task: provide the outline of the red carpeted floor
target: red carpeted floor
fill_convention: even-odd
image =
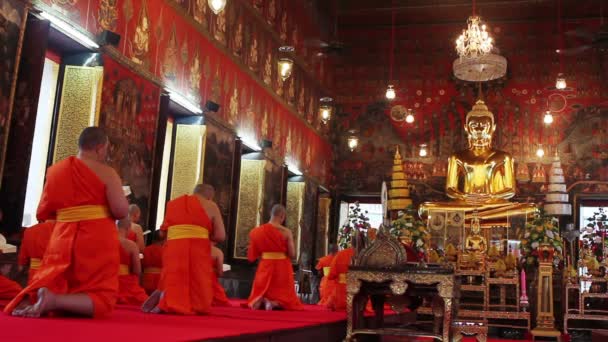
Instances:
[[[259,333],[263,332],[297,328],[345,320],[345,312],[331,312],[319,306],[306,306],[306,310],[297,312],[275,311],[254,311],[240,307],[240,302],[233,302],[233,307],[215,307],[210,315],[202,316],[182,316],[143,314],[137,307],[122,306],[116,309],[110,318],[97,320],[73,318],[55,318],[29,319],[12,317],[5,314],[0,314],[0,341],[98,341],[188,341]]]
[[[262,333],[272,331],[294,329],[342,321],[346,319],[345,312],[332,312],[317,306],[306,306],[304,311],[291,312],[285,311],[254,311],[240,307],[241,302],[235,300],[232,307],[215,307],[210,315],[202,316],[181,316],[144,314],[136,307],[119,306],[110,318],[97,320],[89,319],[56,317],[52,318],[35,319],[15,318],[0,312],[0,341],[22,342],[37,341],[53,342],[88,341],[118,342],[123,341],[190,341]],[[466,338],[462,341],[476,341]],[[6,303],[0,303],[1,308]]]

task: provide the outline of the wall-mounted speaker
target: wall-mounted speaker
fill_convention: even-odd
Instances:
[[[98,41],[101,46],[110,45],[117,47],[119,44],[121,37],[120,35],[112,31],[106,30],[105,30],[100,33],[98,37]]]
[[[264,148],[272,148],[272,140],[263,139],[261,142],[261,147]]]
[[[220,105],[212,101],[208,100],[207,100],[205,104],[205,110],[207,111],[216,112],[219,110],[220,106]]]

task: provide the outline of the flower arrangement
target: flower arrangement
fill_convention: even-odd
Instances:
[[[426,251],[427,243],[430,239],[430,235],[423,221],[415,217],[415,212],[410,205],[405,212],[401,213],[398,218],[391,223],[390,234],[408,244],[420,254],[424,254]]]
[[[598,208],[598,212],[594,212],[592,216],[585,218],[588,223],[582,231],[580,238],[582,242],[584,250],[586,250],[588,254],[595,256],[599,262],[602,262],[606,255],[607,254],[605,250],[608,246],[607,241],[606,231],[608,228],[608,212],[602,208]]]
[[[346,221],[343,226],[339,228],[337,237],[339,249],[344,249],[351,246],[351,240],[355,232],[361,232],[366,233],[371,227],[369,220],[369,218],[365,215],[369,212],[364,211],[360,208],[360,204],[357,202],[350,206],[349,214]]]
[[[539,252],[538,250],[541,245],[548,245],[557,251],[554,255],[555,261],[562,259],[561,253],[563,249],[563,242],[559,234],[558,219],[547,215],[542,211],[540,211],[531,222],[527,222],[525,228],[524,235],[521,239],[520,249],[525,260],[528,265],[533,265],[537,263],[539,258]]]

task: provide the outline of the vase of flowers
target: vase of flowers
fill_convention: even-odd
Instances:
[[[351,205],[347,219],[343,226],[340,227],[338,231],[338,245],[341,249],[345,249],[351,247],[351,239],[358,233],[364,233],[359,236],[367,236],[367,232],[371,227],[367,216],[368,212],[361,209],[360,204],[357,202]]]
[[[427,230],[425,223],[421,220],[415,217],[415,212],[411,206],[404,212],[401,211],[397,219],[391,222],[390,233],[404,244],[408,245],[417,252],[422,257],[426,252],[428,242],[430,238],[430,235]]]
[[[598,211],[594,212],[590,217],[586,217],[585,220],[587,223],[580,236],[580,241],[581,239],[583,249],[587,254],[596,258],[599,263],[605,263],[605,258],[607,254],[608,244],[607,245],[608,213],[604,208],[598,208]]]
[[[522,255],[525,259],[526,264],[530,266],[538,264],[539,258],[549,257],[547,252],[552,249],[557,253],[550,253],[550,258],[555,262],[562,259],[563,241],[560,236],[557,218],[546,215],[543,211],[539,211],[532,221],[526,223],[524,234],[521,238],[520,248]]]

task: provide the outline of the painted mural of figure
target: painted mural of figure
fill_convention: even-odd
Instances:
[[[274,23],[276,19],[276,5],[275,0],[270,0],[268,4],[267,22],[271,25],[274,25]]]
[[[112,31],[116,31],[117,17],[117,11],[116,4],[117,0],[101,0],[100,3],[98,13],[98,19],[100,28],[99,31],[106,30]]]
[[[277,95],[282,96],[284,93],[284,82],[281,76],[280,76],[278,72],[276,75],[276,81],[277,79],[276,86],[276,91]]]
[[[238,90],[236,86],[236,81],[234,86],[232,95],[230,99],[229,108],[229,115],[228,120],[231,125],[234,125],[236,119],[238,115],[239,107],[239,95]]]
[[[257,38],[254,37],[252,43],[250,50],[249,57],[249,66],[253,71],[257,70],[258,66],[258,43]]]
[[[199,52],[199,49],[197,49],[194,56],[192,66],[191,64],[189,77],[190,79],[190,86],[191,90],[194,94],[198,95],[200,91],[201,72]]]
[[[207,1],[205,0],[191,0],[192,2],[191,7],[191,11],[194,19],[200,24],[201,24],[206,27],[207,25],[206,15],[207,13]]]
[[[285,42],[287,41],[287,12],[283,12],[281,20],[280,33],[280,39]]]
[[[306,112],[305,114],[305,92],[303,86],[301,86],[300,89],[298,97],[297,108],[298,112],[301,116],[306,117],[308,116]],[[310,119],[309,122],[310,124]]]
[[[290,105],[294,105],[295,99],[295,81],[293,77],[292,76],[290,83],[288,91],[288,96],[287,100]]]
[[[266,107],[264,111],[263,118],[261,128],[261,134],[263,138],[270,138],[269,133],[269,122],[268,114],[269,116],[268,110]]]
[[[243,42],[243,25],[241,20],[239,18],[234,38],[233,54],[237,56],[241,56],[242,54]]]
[[[263,76],[264,83],[270,86],[272,82],[272,56],[270,52],[268,52],[265,61]]]
[[[216,40],[223,44],[227,43],[225,39],[226,35],[226,10],[222,10],[216,17],[216,22],[214,36]]]
[[[149,44],[150,28],[148,15],[147,10],[147,4],[145,0],[143,0],[139,14],[138,21],[133,38],[131,46],[131,60],[136,63],[142,65],[146,65],[149,49]]]
[[[176,34],[176,29],[175,25],[173,25],[170,39],[165,49],[162,68],[164,77],[171,80],[175,80],[177,76],[177,64],[179,61],[179,52],[177,39]]]
[[[212,83],[211,94],[212,100],[216,102],[220,102],[221,90],[221,84],[222,80],[220,77],[220,73],[219,64],[218,64]]]

